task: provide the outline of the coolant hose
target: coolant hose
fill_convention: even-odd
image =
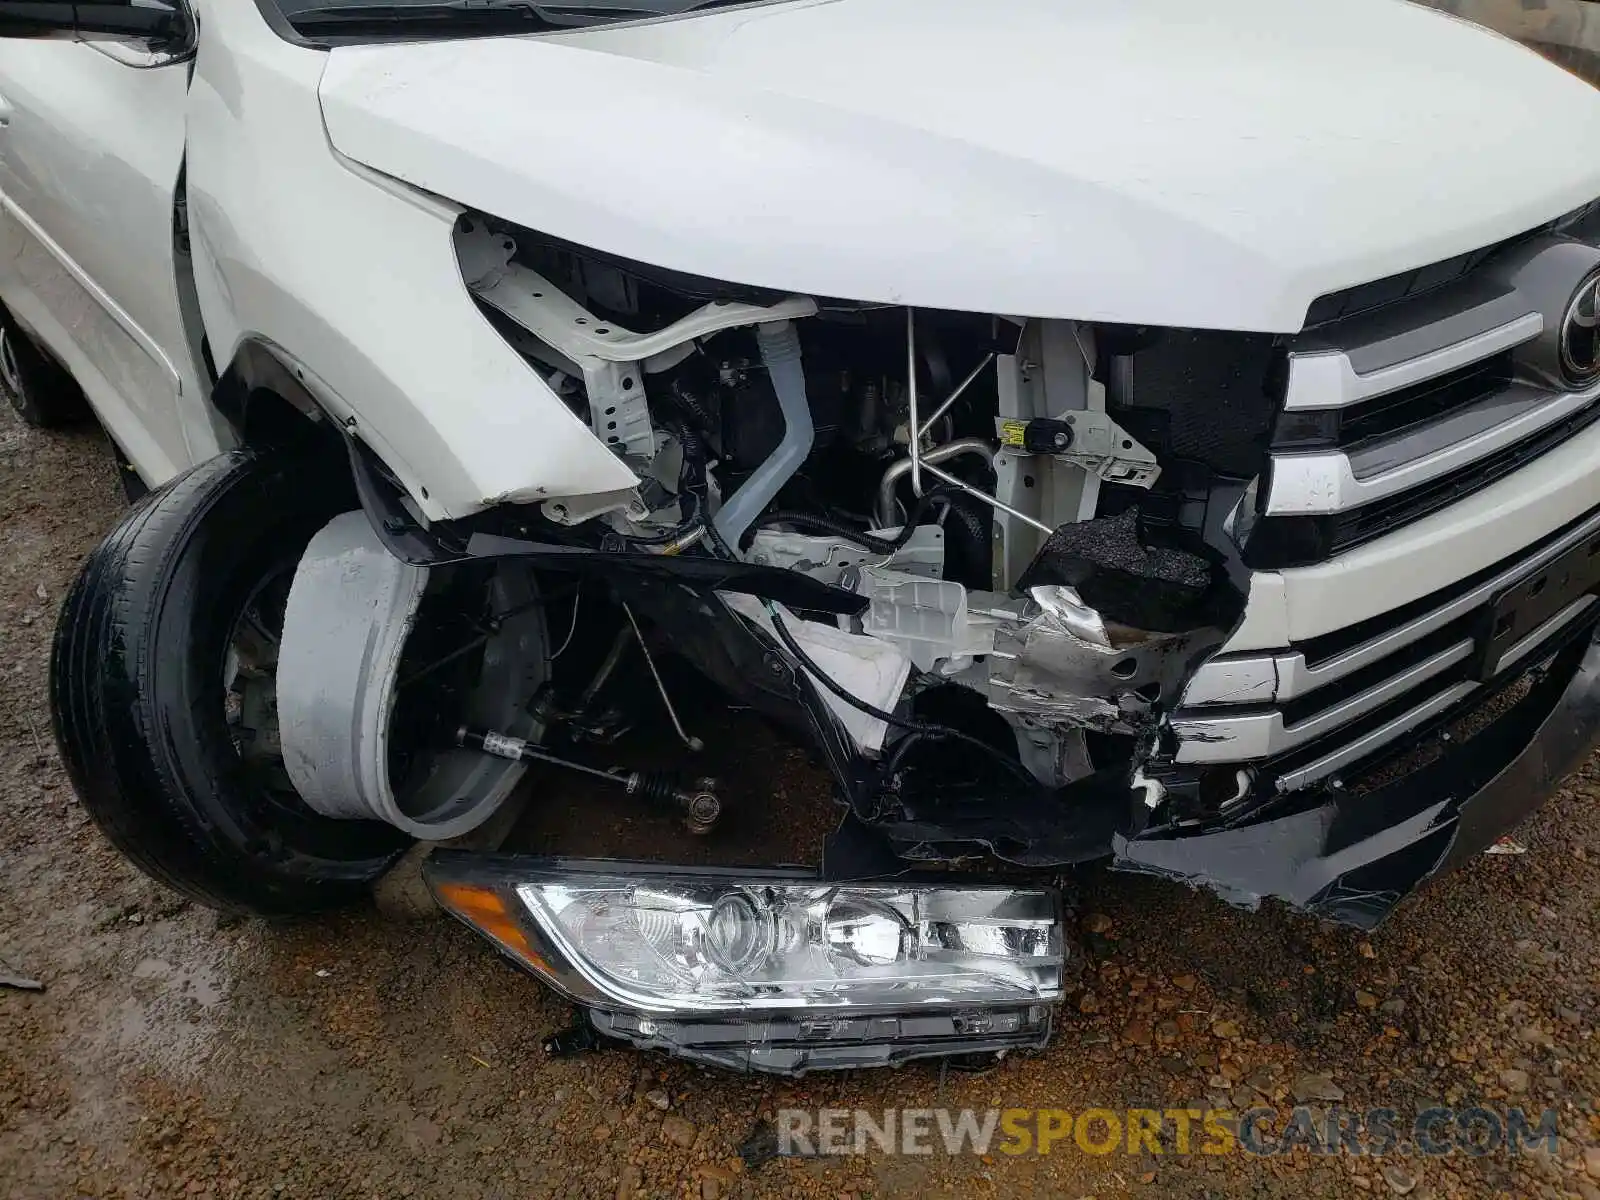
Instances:
[[[757,325],[756,339],[785,422],[785,432],[778,446],[723,505],[713,521],[717,532],[729,545],[738,546],[745,530],[764,511],[809,455],[814,442],[814,426],[808,401],[798,332],[793,322],[787,320]]]

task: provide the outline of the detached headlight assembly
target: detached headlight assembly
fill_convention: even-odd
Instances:
[[[1049,889],[955,884],[949,886],[891,883],[830,884],[798,871],[679,870],[650,865],[436,852],[426,867],[429,883],[441,905],[574,1000],[599,1009],[665,1017],[762,1016],[893,1013],[1045,1005],[1060,998],[1063,984],[1064,956],[1057,895]]]

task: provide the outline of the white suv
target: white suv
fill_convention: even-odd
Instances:
[[[789,1072],[1041,1043],[1066,955],[1050,873],[1093,858],[1369,926],[1424,879],[1485,845],[1550,792],[1600,729],[1600,94],[1496,34],[1398,0],[709,0],[143,0],[0,4],[0,384],[25,421],[64,419],[84,398],[150,493],[91,556],[63,609],[53,671],[57,736],[89,812],[142,869],[209,904],[265,912],[306,910],[357,896],[404,852],[482,830],[535,761],[596,776],[704,834],[723,807],[713,783],[643,771],[620,726],[648,717],[698,751],[666,650],[817,749],[834,777],[842,822],[817,872],[727,871],[440,851],[424,867],[440,903],[588,1009],[596,1032],[718,1063]],[[978,856],[998,871],[950,880],[922,868]]]

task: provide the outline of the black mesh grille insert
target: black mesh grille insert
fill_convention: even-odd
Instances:
[[[1512,355],[1508,352],[1432,379],[1422,384],[1377,398],[1341,412],[1337,444],[1342,448],[1354,450],[1365,444],[1402,433],[1467,405],[1505,386],[1512,378]]]
[[[1600,407],[1591,407],[1450,475],[1398,496],[1336,516],[1331,549],[1335,554],[1417,520],[1489,486],[1534,459],[1548,453],[1600,419]]]

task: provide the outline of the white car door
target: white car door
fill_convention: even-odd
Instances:
[[[219,449],[209,422],[184,419],[185,398],[201,396],[199,370],[182,315],[174,224],[175,201],[184,159],[186,103],[192,46],[155,52],[138,42],[80,33],[75,39],[0,36],[0,297],[18,322],[38,337],[75,376],[104,424],[146,481],[159,482]]]

